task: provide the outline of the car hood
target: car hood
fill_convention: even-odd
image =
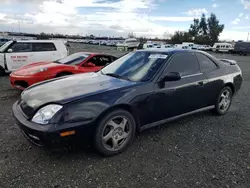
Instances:
[[[54,79],[42,82],[34,85],[26,89],[22,94],[22,100],[30,107],[34,110],[45,104],[50,103],[56,103],[63,104],[95,94],[115,89],[134,85],[137,82],[133,82],[112,77],[104,75],[100,73],[85,73],[79,74]]]
[[[20,69],[17,70],[13,72],[13,74],[21,76],[27,75],[31,75],[36,73],[38,71],[36,70],[47,68],[47,69],[51,67],[60,66],[58,63],[50,62],[39,62],[37,63],[33,63],[20,68]]]

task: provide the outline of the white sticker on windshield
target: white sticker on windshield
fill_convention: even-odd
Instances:
[[[165,59],[169,56],[168,55],[160,54],[152,54],[148,57],[150,58],[161,59]]]

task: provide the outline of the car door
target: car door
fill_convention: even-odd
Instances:
[[[56,48],[53,42],[35,42],[31,44],[33,45],[33,51],[35,62],[48,61],[53,61],[58,60],[58,53]]]
[[[206,76],[207,80],[207,82],[205,85],[205,92],[203,96],[205,99],[205,105],[207,106],[214,105],[218,94],[224,85],[224,83],[222,79],[219,79],[218,75],[221,75],[221,73],[218,73],[221,71],[218,66],[211,57],[199,52],[196,52],[196,55],[200,65],[202,73]]]
[[[154,98],[155,102],[153,107],[155,111],[154,118],[152,121],[158,121],[170,118],[179,115],[202,108],[204,105],[204,98],[200,97],[205,93],[204,84],[206,82],[206,77],[201,73],[199,64],[195,55],[195,53],[189,52],[182,52],[174,55],[168,62],[168,64],[161,76],[161,78],[168,73],[173,72],[177,72],[181,75],[181,79],[177,81],[167,81],[163,83],[158,81],[155,85],[155,94]]]
[[[8,70],[13,71],[15,70],[31,63],[34,62],[34,56],[32,52],[32,43],[26,42],[15,42],[6,49],[5,53],[5,57],[8,69]]]

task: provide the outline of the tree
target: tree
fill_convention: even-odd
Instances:
[[[171,41],[174,43],[179,43],[192,41],[192,36],[187,32],[180,31],[176,31],[172,37],[171,36]]]
[[[181,32],[179,31],[175,32],[174,36],[171,37],[171,42],[180,43],[185,41],[186,42],[194,42],[198,44],[211,44],[217,42],[220,34],[223,30],[224,29],[224,25],[223,24],[219,25],[219,21],[216,17],[214,13],[213,15],[213,12],[207,20],[205,14],[202,14],[201,18],[199,19],[194,19],[192,24],[191,24],[189,29],[188,32]]]
[[[217,42],[220,34],[224,29],[224,24],[219,24],[219,20],[217,18],[215,14],[211,13],[211,14],[207,21],[208,25],[208,34],[211,41],[213,43]]]
[[[200,20],[199,27],[199,34],[204,35],[206,36],[208,33],[208,27],[206,18],[205,14],[202,14],[202,16]]]
[[[200,23],[199,19],[194,19],[193,22],[194,23],[190,25],[189,33],[192,37],[196,37],[199,33],[200,28],[200,24],[198,23]]]

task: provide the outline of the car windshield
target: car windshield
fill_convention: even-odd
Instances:
[[[81,53],[75,53],[71,55],[64,58],[60,60],[56,61],[56,63],[71,65],[75,65],[79,64],[89,56],[89,54]]]
[[[4,52],[4,50],[14,41],[9,41],[7,42],[0,47],[0,52]]]
[[[132,52],[125,55],[112,63],[101,70],[101,73],[106,75],[115,76],[119,78],[122,78],[133,81],[148,81],[155,76],[155,75],[160,68],[164,63],[168,56],[169,55],[165,52],[156,52],[139,51],[135,52]]]

